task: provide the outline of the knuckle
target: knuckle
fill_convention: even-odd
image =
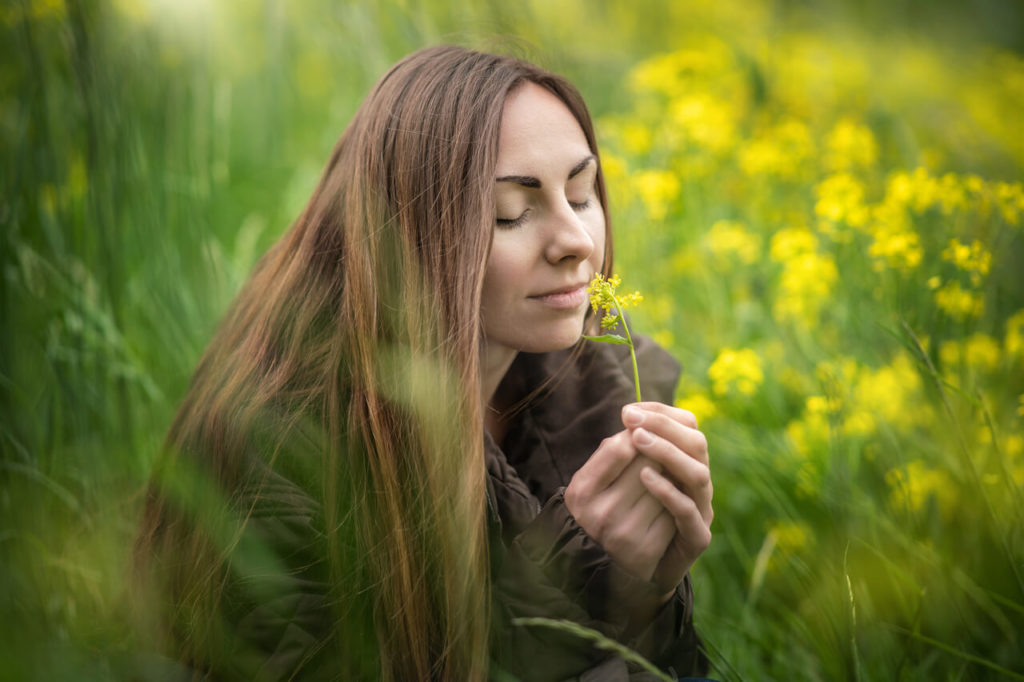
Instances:
[[[619,553],[623,552],[627,549],[628,535],[621,527],[612,526],[607,528],[601,537],[601,543],[605,548],[607,552],[614,552]]]
[[[706,467],[702,467],[692,476],[691,483],[695,489],[701,491],[709,489],[712,484],[710,472]]]
[[[710,546],[712,538],[712,534],[709,528],[704,527],[704,531],[700,540],[700,547],[702,551]]]
[[[570,509],[570,511],[579,503],[579,487],[575,478],[574,478],[564,492],[563,498],[565,503]]]
[[[708,443],[706,435],[700,431],[696,431],[694,438],[696,448],[699,454],[707,454],[708,450]]]
[[[602,507],[591,511],[590,520],[594,528],[597,535],[602,538],[616,537],[616,530],[613,516],[608,509]]]
[[[698,428],[698,422],[694,413],[684,408],[677,408],[679,412],[679,416],[678,421],[687,426],[694,429]]]

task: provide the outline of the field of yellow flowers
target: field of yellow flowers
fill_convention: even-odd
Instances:
[[[427,44],[454,42],[520,53],[575,80],[594,110],[611,197],[617,273],[646,296],[632,314],[633,331],[653,335],[685,366],[676,401],[696,414],[709,438],[715,487],[714,542],[695,567],[696,618],[719,680],[1024,680],[1024,256],[1024,65],[1020,9],[990,0],[920,2],[577,0],[507,3],[329,0],[244,2],[23,0],[0,6],[0,306],[0,679],[109,679],[152,665],[123,602],[142,486],[201,350],[255,260],[286,228],[306,201],[332,145],[369,87],[398,57]]]
[[[724,676],[745,679],[1024,679],[1024,401],[1024,188],[1018,178],[1024,155],[1020,116],[1024,102],[1024,60],[1010,53],[980,52],[955,65],[921,46],[851,44],[795,33],[740,45],[716,34],[693,35],[683,48],[643,60],[629,72],[630,105],[601,119],[606,148],[602,159],[619,213],[616,236],[621,272],[650,295],[635,317],[683,360],[686,375],[676,403],[695,412],[709,435],[716,488],[715,543],[696,568],[699,614]]]

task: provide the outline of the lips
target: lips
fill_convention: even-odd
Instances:
[[[574,293],[578,290],[587,286],[589,281],[585,282],[567,285],[561,288],[555,289],[542,293],[530,296],[530,298],[542,298],[551,296],[555,296]]]
[[[550,308],[566,311],[576,311],[587,300],[586,283],[557,288],[541,294],[531,296],[528,298]]]

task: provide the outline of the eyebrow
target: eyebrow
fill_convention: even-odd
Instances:
[[[530,188],[542,188],[542,183],[538,178],[530,176],[511,175],[507,176],[497,177],[496,182],[510,182]],[[570,171],[568,175],[568,179],[572,179],[584,170],[591,162],[595,160],[595,156],[591,153],[574,166]]]

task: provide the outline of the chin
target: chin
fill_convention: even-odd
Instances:
[[[534,336],[520,346],[520,351],[536,353],[550,352],[569,348],[578,342],[582,335],[583,331],[582,321],[573,321],[573,323],[561,325],[559,329],[552,329],[547,333]]]

